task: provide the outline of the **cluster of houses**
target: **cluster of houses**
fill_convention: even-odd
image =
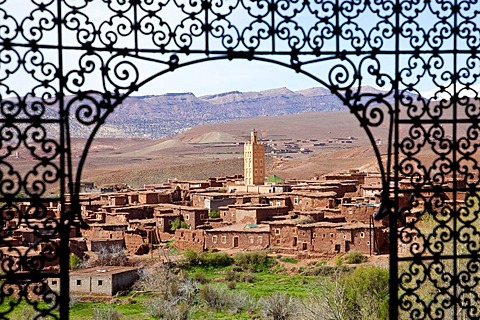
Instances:
[[[244,185],[242,176],[215,178],[203,181],[171,181],[165,184],[148,186],[143,190],[108,193],[88,193],[82,195],[82,216],[91,228],[77,231],[71,239],[71,251],[81,256],[86,252],[108,247],[119,246],[134,254],[146,254],[156,246],[169,241],[178,249],[193,248],[199,250],[248,250],[267,249],[271,251],[306,256],[333,255],[355,250],[365,254],[384,253],[388,251],[388,230],[386,221],[374,221],[372,217],[380,205],[379,196],[381,189],[379,174],[352,171],[346,174],[326,176],[324,180],[298,181],[282,181],[277,177],[273,182],[262,185]]]
[[[380,173],[351,170],[346,173],[325,176],[321,179],[285,181],[275,175],[265,180],[265,151],[263,143],[257,139],[257,134],[254,130],[251,135],[251,141],[244,144],[244,174],[198,181],[169,181],[163,184],[145,185],[142,190],[120,188],[99,190],[91,183],[82,183],[80,215],[89,227],[85,229],[71,227],[69,247],[71,253],[83,258],[91,252],[126,250],[129,254],[142,255],[147,254],[167,243],[179,249],[242,251],[249,250],[266,250],[270,252],[295,255],[299,258],[329,257],[354,250],[367,255],[388,253],[389,247],[388,215],[378,222],[372,218],[381,208],[382,181]],[[59,219],[61,211],[69,211],[67,198],[67,207],[62,209],[58,203],[53,202],[36,206],[29,203],[20,203],[11,208],[3,208],[2,231],[4,240],[10,246],[0,246],[0,253],[9,267],[27,271],[31,267],[46,269],[58,267],[58,256],[49,254],[55,251],[55,243],[42,241],[43,234],[51,238],[54,231],[46,221]],[[135,268],[104,267],[71,272],[69,285],[75,292],[113,294],[132,283],[137,277]],[[399,227],[399,232],[412,232],[412,243],[416,241],[414,231],[405,224]],[[58,280],[50,279],[49,286],[55,290],[59,287]],[[406,253],[409,249],[406,243],[398,247],[400,253]],[[398,182],[407,190],[411,180]],[[408,194],[398,199],[405,205],[408,201]],[[28,261],[43,261],[39,264],[28,266]],[[28,217],[28,223],[22,223],[21,215]],[[415,219],[415,212],[409,212],[409,219]],[[52,259],[35,259],[36,256],[48,257]],[[443,195],[447,201],[450,195]]]

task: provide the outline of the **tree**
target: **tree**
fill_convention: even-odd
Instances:
[[[181,228],[184,229],[188,229],[191,227],[182,219],[184,218],[176,217],[172,222],[171,227],[171,231],[174,231]]]

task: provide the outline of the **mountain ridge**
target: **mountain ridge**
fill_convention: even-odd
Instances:
[[[327,112],[348,110],[341,100],[326,88],[316,87],[295,91],[284,87],[258,91],[251,91],[247,92],[233,91],[196,97],[192,92],[167,93],[162,95],[136,96],[128,97],[109,117],[106,122],[106,128],[111,130],[99,130],[98,137],[110,137],[109,131],[116,132],[118,138],[118,130],[112,128],[121,128],[124,137],[132,138],[137,137],[155,139],[170,137],[199,125],[217,123],[222,123],[249,118],[295,114],[310,112]],[[365,89],[370,93],[375,92],[382,93],[384,92],[371,87]]]

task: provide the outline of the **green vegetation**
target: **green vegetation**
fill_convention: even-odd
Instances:
[[[220,212],[215,210],[211,210],[213,211],[210,211],[208,215],[209,215],[210,218],[219,218],[220,216]]]
[[[365,256],[361,253],[357,251],[348,251],[343,257],[344,261],[348,264],[359,264],[367,261],[367,257]]]
[[[301,273],[289,273],[279,262],[294,263],[298,261],[289,257],[270,258],[265,252],[259,251],[239,253],[231,257],[221,252],[199,252],[187,249],[183,254],[183,260],[177,263],[159,264],[142,271],[140,279],[126,296],[114,297],[104,302],[83,302],[73,299],[70,318],[74,320],[131,319],[138,320],[171,319],[185,320],[192,319],[315,319],[339,319],[343,320],[386,319],[388,311],[388,270],[376,267],[332,266],[324,262],[310,263],[301,267]],[[27,312],[28,306],[22,302],[25,307],[25,313],[19,313],[17,318],[31,314],[30,320],[36,314]]]
[[[279,261],[286,263],[297,264],[299,261],[297,259],[290,257],[280,257]]]
[[[81,265],[82,261],[78,256],[72,253],[70,253],[69,265],[69,269],[71,270],[75,270],[76,269]]]
[[[171,231],[174,231],[181,228],[186,229],[187,229],[190,227],[184,220],[177,217],[172,222],[171,227]]]
[[[233,258],[226,253],[222,252],[215,252],[211,251],[201,252],[196,251],[193,249],[186,249],[184,252],[184,261],[187,266],[196,266],[200,265],[206,267],[214,267],[214,268],[230,266],[234,262]]]
[[[269,269],[273,264],[273,260],[269,257],[265,251],[250,251],[248,252],[244,252],[236,253],[233,258],[235,265],[239,267],[244,270],[247,270],[255,272],[265,271]]]

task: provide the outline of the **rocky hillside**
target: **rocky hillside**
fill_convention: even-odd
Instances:
[[[214,123],[220,123],[262,116],[271,116],[284,115],[316,111],[331,111],[346,110],[340,100],[322,88],[315,88],[294,92],[286,88],[281,88],[257,92],[241,92],[237,91],[198,97],[191,93],[172,93],[163,95],[130,97],[111,115],[107,121],[105,129],[98,133],[100,137],[129,137],[160,138],[174,135],[201,124]]]

